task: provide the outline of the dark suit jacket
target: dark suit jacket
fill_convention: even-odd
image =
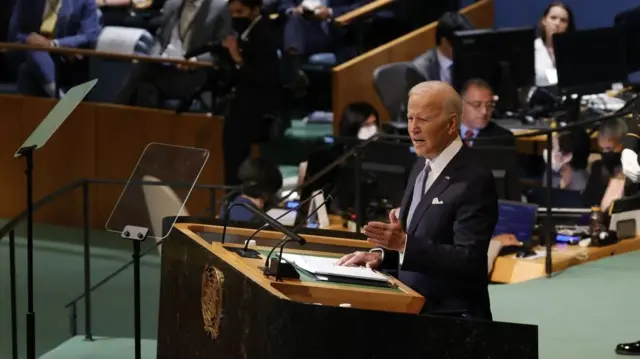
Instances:
[[[428,81],[440,81],[440,66],[439,61],[437,55],[436,48],[429,50],[423,54],[417,57],[413,61],[413,65],[420,74]]]
[[[63,0],[61,6],[53,35],[58,42],[60,47],[81,48],[90,48],[94,46],[99,36],[101,29],[98,17],[98,12],[96,2],[91,0]],[[10,23],[10,40],[24,43],[31,32],[39,33],[42,22],[43,14],[46,3],[44,0],[21,0],[16,3]]]
[[[491,140],[485,140],[473,141],[473,146],[486,146],[497,147],[504,146],[508,147],[515,146],[516,140],[514,134],[509,130],[491,121],[487,126],[478,132],[476,138],[485,138],[496,137],[509,136],[508,138]],[[464,137],[464,134],[461,134],[461,137]]]
[[[204,0],[196,15],[191,26],[190,35],[188,43],[183,44],[185,52],[204,47],[209,44],[214,43],[220,43],[228,36],[232,34],[231,21],[226,1],[222,0]],[[157,41],[151,51],[152,55],[157,55],[163,52],[171,41],[171,36],[174,29],[179,22],[183,4],[183,0],[168,0],[164,5],[161,18],[154,21],[160,24],[157,36]],[[208,53],[197,56],[200,61],[211,61],[211,55]]]
[[[469,149],[463,146],[445,168],[424,196],[415,211],[410,228],[406,226],[408,213],[412,197],[413,183],[424,166],[424,161],[420,158],[413,167],[400,210],[402,225],[407,235],[407,244],[403,263],[398,274],[399,279],[424,296],[426,300],[423,312],[431,314],[465,314],[469,317],[492,320],[488,290],[487,261],[488,246],[498,219],[498,209],[496,189],[491,171],[470,158]],[[399,261],[399,252],[385,251],[384,255],[383,268],[397,268]],[[432,203],[437,198],[441,204]]]
[[[248,34],[246,40],[238,39],[238,44],[242,52],[243,64],[235,73],[236,87],[230,105],[228,114],[229,118],[225,123],[228,131],[232,126],[251,140],[257,140],[266,129],[262,127],[265,115],[277,115],[281,106],[281,99],[282,90],[280,78],[280,66],[277,43],[276,32],[272,26],[272,22],[265,16],[258,21]]]

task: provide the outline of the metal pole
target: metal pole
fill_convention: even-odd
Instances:
[[[141,359],[141,336],[140,291],[140,241],[136,240],[133,240],[133,249],[134,271],[134,317],[135,359]]]
[[[354,171],[355,189],[354,187],[355,194],[354,198],[356,215],[356,233],[360,233],[361,229],[362,212],[360,179],[361,171],[361,166],[360,162],[359,151],[354,152]]]
[[[83,208],[84,246],[84,281],[85,301],[85,340],[92,341],[92,320],[91,291],[90,293],[91,279],[90,252],[90,241],[89,194],[89,182],[84,182],[82,186],[83,192]]]
[[[77,309],[76,302],[74,302],[70,307],[69,321],[70,335],[73,337],[77,335]]]
[[[35,348],[35,319],[34,304],[33,281],[33,195],[33,159],[34,147],[25,148],[23,152],[26,162],[26,168],[25,172],[27,181],[27,256],[27,306],[26,323],[27,359],[36,359]]]
[[[9,255],[10,277],[10,302],[11,308],[11,331],[12,359],[18,359],[17,328],[17,311],[16,288],[15,251],[15,234],[13,230],[9,234]]]
[[[545,271],[548,278],[550,278],[553,272],[551,255],[553,238],[552,211],[552,168],[551,164],[552,158],[552,132],[547,135],[546,147],[547,151],[546,165],[547,169],[546,186],[547,186],[546,201],[546,215],[545,228],[546,240],[545,244],[546,248],[545,263]]]

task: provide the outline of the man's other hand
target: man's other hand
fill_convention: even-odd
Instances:
[[[518,239],[512,234],[501,234],[492,238],[493,240],[497,240],[501,243],[503,247],[518,246],[522,246],[522,242],[518,241]]]
[[[381,265],[382,259],[382,253],[378,252],[353,252],[355,253],[348,254],[344,256],[338,260],[337,264],[341,266],[365,266],[369,268],[376,269]]]
[[[27,37],[26,42],[28,45],[46,47],[51,47],[52,45],[50,40],[39,34],[35,33],[32,33]]]
[[[314,15],[320,19],[324,21],[325,21],[331,18],[332,14],[332,12],[330,8],[323,6],[318,6],[314,11]]]
[[[390,223],[377,222],[375,221],[369,223],[363,227],[363,233],[368,237],[367,240],[372,243],[384,248],[391,250],[400,251],[404,250],[406,241],[406,235],[403,230],[400,221],[396,215],[396,211],[392,210],[389,214]]]

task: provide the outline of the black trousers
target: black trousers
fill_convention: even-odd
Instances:
[[[121,91],[116,98],[116,104],[150,107],[155,108],[161,106],[163,101],[167,99],[181,99],[188,98],[197,92],[209,79],[207,69],[184,70],[179,70],[175,67],[157,63],[138,63],[134,67]]]

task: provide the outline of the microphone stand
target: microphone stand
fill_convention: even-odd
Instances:
[[[552,197],[551,193],[552,185],[552,139],[553,133],[548,133],[546,136],[546,148],[547,152],[546,165],[546,170],[547,174],[546,183],[547,188],[546,195],[546,217],[545,221],[546,237],[547,237],[545,245],[545,270],[547,277],[551,277],[553,271],[552,264],[552,259],[551,255],[552,247],[553,226],[552,221]]]
[[[245,244],[243,248],[242,252],[237,251],[237,248],[233,247],[228,249],[233,251],[244,257],[248,257],[255,258],[258,253],[255,251],[249,252],[248,246],[251,239],[261,231],[269,227],[269,224],[264,224],[259,228],[250,236],[245,240]],[[289,210],[274,219],[278,220],[282,218],[293,211],[295,211],[308,202],[309,202],[319,195],[325,192],[321,190],[316,193],[300,203],[295,207]],[[331,197],[330,195],[325,201],[326,203]],[[312,214],[316,212],[318,210],[313,210]],[[299,226],[295,226],[293,230],[294,230]],[[226,212],[229,213],[229,210]]]
[[[288,237],[292,240],[297,241],[301,245],[306,245],[306,240],[296,233],[283,225],[273,218],[269,216],[257,208],[247,203],[235,203],[229,207],[231,208],[237,206],[243,207],[251,212],[255,215],[260,217],[271,226],[276,229],[285,234],[285,238]],[[264,269],[265,274],[270,275],[268,274],[273,269],[269,267],[271,267],[276,264],[272,264],[272,266],[266,266]],[[291,271],[295,272],[295,275],[299,275],[291,265],[291,264],[284,262],[291,268],[286,271],[291,273]],[[225,234],[229,216],[225,217],[225,226],[223,229],[223,239]],[[276,274],[280,269],[281,263],[277,263]],[[228,250],[231,248],[227,248]]]
[[[282,257],[284,246],[288,243],[292,241],[296,241],[296,238],[289,238],[286,236],[276,244],[271,250],[267,256],[265,261],[264,274],[267,275],[272,275],[273,273],[272,267],[275,265],[274,262],[275,259],[271,259],[271,256],[276,248],[280,247],[280,249],[278,261],[279,261],[275,271],[275,277],[276,281],[280,281],[282,278],[280,270],[283,266],[287,273],[285,274],[287,278],[292,278],[299,279],[299,274],[291,264],[285,261],[285,263],[282,263]],[[296,226],[293,230],[294,231],[303,223],[317,212],[323,206],[332,198],[329,195],[326,200],[319,206],[316,207],[307,217],[304,222],[302,222]]]
[[[366,140],[362,141],[339,157],[333,161],[307,181],[289,192],[288,194],[280,199],[281,202],[286,200],[291,197],[294,193],[299,192],[311,185],[335,168],[344,162],[350,157],[358,153],[370,143],[382,139],[407,140],[409,136],[391,135],[378,133]],[[361,208],[360,203],[355,203],[356,211],[356,223],[360,223],[358,208]],[[355,190],[356,194],[360,193],[360,183],[356,182]],[[359,194],[355,201],[360,201]],[[358,158],[355,163],[359,164]]]

